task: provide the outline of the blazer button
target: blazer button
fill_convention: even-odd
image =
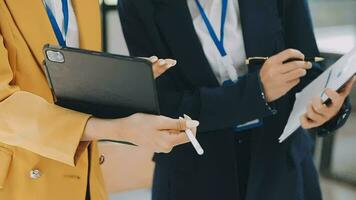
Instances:
[[[33,179],[39,179],[41,176],[41,172],[37,169],[33,169],[35,170],[31,170],[30,173],[30,178]]]

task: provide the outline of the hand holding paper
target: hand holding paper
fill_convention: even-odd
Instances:
[[[328,105],[324,104],[320,97],[315,97],[312,102],[308,105],[306,114],[302,115],[301,120],[301,126],[305,129],[309,129],[321,126],[328,121],[335,117],[340,110],[346,98],[352,90],[353,85],[355,81],[355,77],[353,77],[339,93],[333,90],[327,88],[325,91],[326,95],[330,98],[330,102]]]
[[[296,100],[292,111],[289,118],[286,126],[282,135],[280,136],[279,141],[282,142],[286,139],[295,131],[302,125],[300,120],[302,116],[306,113],[315,113],[308,110],[308,106],[312,100],[316,97],[320,97],[322,103],[326,102],[330,98],[332,102],[334,97],[337,106],[332,109],[336,109],[338,105],[339,107],[342,98],[337,95],[343,95],[341,90],[341,94],[336,94],[329,90],[329,92],[325,92],[326,88],[336,91],[343,87],[347,81],[348,81],[353,77],[356,72],[356,48],[344,56],[340,59],[300,92],[301,93],[296,94]],[[345,91],[347,95],[351,90],[352,82],[350,86],[346,86]],[[320,124],[309,124],[303,121],[305,128]],[[310,117],[316,119],[316,116],[312,116]],[[309,106],[309,110],[314,108],[310,107]]]

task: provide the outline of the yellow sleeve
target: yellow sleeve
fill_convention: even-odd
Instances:
[[[90,116],[88,115],[62,108],[53,104],[49,103],[44,99],[31,93],[23,91],[17,86],[13,84],[13,72],[8,59],[8,52],[4,45],[3,38],[0,33],[0,142],[25,149],[45,157],[74,166],[76,158],[80,157],[76,154],[87,122]]]

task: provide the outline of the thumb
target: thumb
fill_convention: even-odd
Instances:
[[[163,117],[162,120],[162,129],[165,130],[169,130],[184,131],[189,128],[190,129],[195,128],[199,126],[199,121],[186,119],[180,118],[182,119],[174,119],[166,117]]]

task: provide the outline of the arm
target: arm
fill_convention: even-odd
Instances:
[[[199,128],[202,132],[220,129],[230,128],[235,125],[256,119],[265,117],[273,114],[272,110],[267,104],[262,92],[258,73],[253,73],[248,75],[236,84],[225,87],[213,87],[187,86],[186,79],[180,69],[179,60],[177,66],[165,73],[157,82],[162,113],[166,115],[177,117],[183,114],[188,114],[202,122]],[[149,37],[147,29],[149,28],[153,29],[156,27],[146,27],[146,24],[142,23],[142,16],[138,13],[134,3],[131,1],[119,1],[119,11],[124,33],[131,55],[136,56],[144,56],[153,55],[161,50],[153,48],[156,46],[150,42],[154,39]],[[155,41],[160,43],[163,41]]]
[[[299,49],[308,57],[319,56],[319,52],[317,47],[312,25],[310,13],[307,1],[303,0],[280,0],[281,9],[283,10],[282,15],[285,33],[285,38],[287,47]],[[351,106],[349,98],[347,98],[344,103],[338,114],[329,121],[322,126],[315,129],[313,129],[321,135],[326,135],[329,133],[334,131],[344,125],[347,119],[351,112]],[[295,92],[299,91],[315,79],[323,71],[322,67],[317,63],[313,63],[313,69],[308,72],[307,76],[302,79],[301,84],[292,91],[293,97]]]
[[[184,120],[172,119],[167,117],[142,114],[135,114],[125,118],[108,120],[93,118],[89,115],[63,108],[55,105],[36,95],[29,92],[22,91],[20,87],[15,83],[13,70],[9,60],[9,55],[4,43],[4,39],[0,33],[0,143],[19,147],[35,153],[43,157],[55,160],[69,165],[74,166],[82,151],[78,150],[85,148],[89,142],[103,139],[119,141],[127,141],[146,148],[156,152],[169,152],[174,146],[188,142],[187,137],[179,132],[188,129],[194,129],[198,126],[198,122],[190,120]]]
[[[20,147],[36,153],[44,157],[56,160],[73,166],[75,162],[74,156],[79,145],[87,145],[84,143],[80,143],[81,138],[88,119],[91,116],[65,109],[49,103],[42,98],[31,93],[23,91],[14,82],[12,69],[8,59],[8,52],[4,45],[4,40],[0,33],[0,142]]]

